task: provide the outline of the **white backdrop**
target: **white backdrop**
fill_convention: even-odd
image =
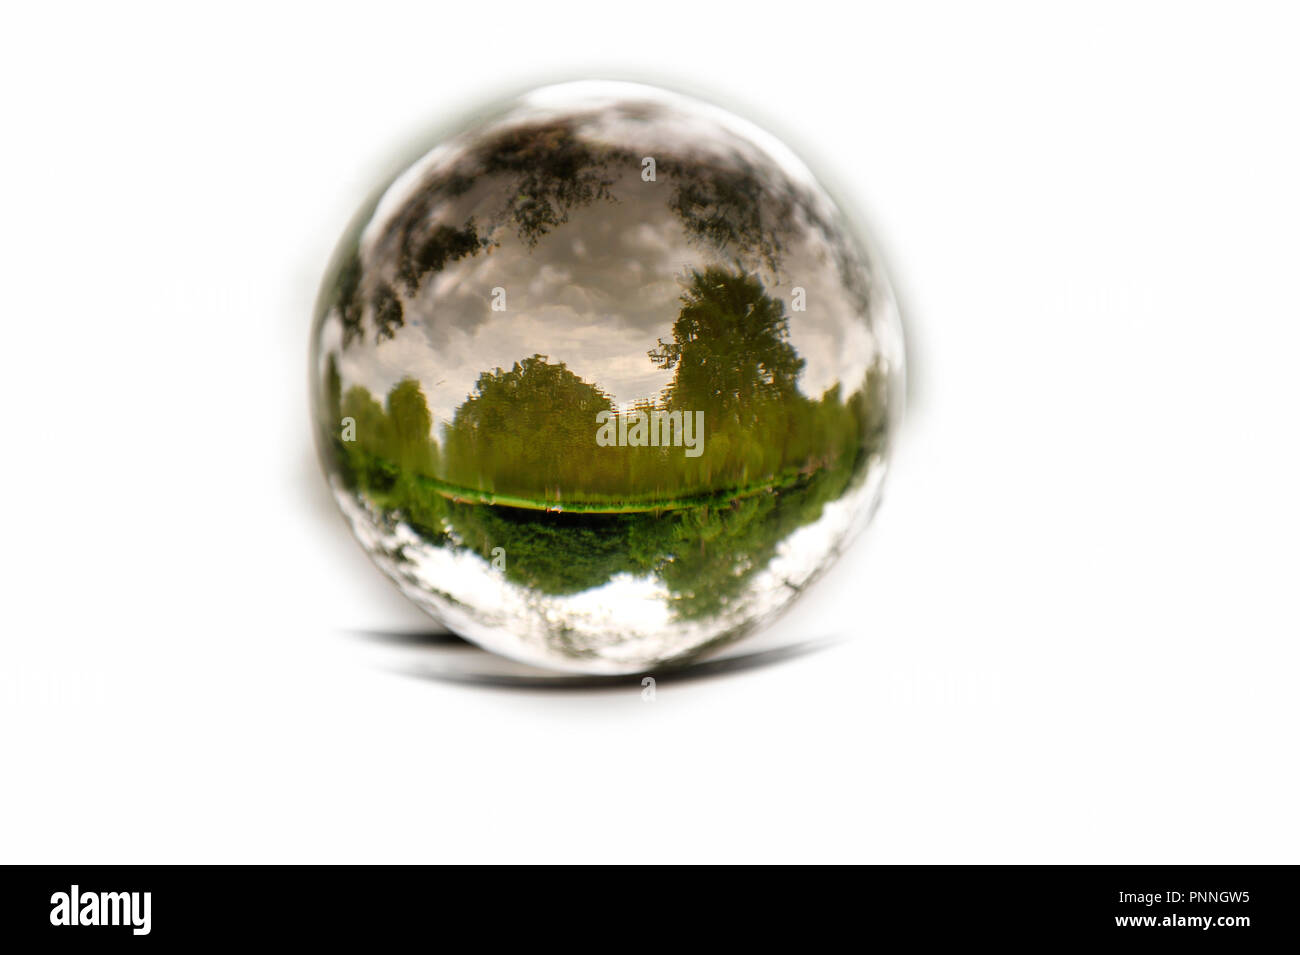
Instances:
[[[4,451],[3,605],[0,609],[0,862],[454,861],[1296,862],[1297,730],[1300,347],[1300,141],[1296,15],[1280,5],[798,4],[605,3],[213,5],[205,14],[168,5],[5,12],[0,30]],[[418,629],[424,621],[370,565],[338,519],[314,462],[305,403],[310,302],[330,251],[354,210],[413,136],[481,102],[543,82],[589,76],[656,81],[726,105],[781,135],[872,224],[900,292],[910,331],[916,393],[881,511],[869,534],[783,626],[852,636],[836,647],[762,670],[661,687],[653,705],[627,690],[560,694],[443,685],[388,673],[358,660],[347,627]]]

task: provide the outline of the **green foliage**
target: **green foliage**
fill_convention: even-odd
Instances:
[[[569,371],[563,363],[549,364],[544,356],[536,355],[515,363],[509,371],[497,370],[480,374],[473,394],[457,409],[453,422],[444,435],[447,481],[471,489],[538,495],[550,490],[556,497],[591,459],[594,449],[595,418],[598,412],[612,409],[610,398]]]
[[[524,509],[452,502],[448,516],[449,524],[467,547],[489,561],[494,547],[505,548],[505,576],[514,582],[550,595],[564,595],[582,592],[602,585],[619,572],[644,572],[650,568],[639,562],[626,546],[630,529],[647,518],[643,515],[559,515]]]
[[[768,296],[757,278],[743,272],[712,267],[703,272],[693,271],[681,299],[683,306],[673,327],[673,342],[662,342],[647,354],[656,365],[675,370],[675,378],[664,396],[669,408],[704,410],[713,429],[749,428],[767,419],[780,405],[797,398],[796,381],[805,364],[788,342],[788,321],[781,300]]]
[[[327,361],[323,391],[327,415],[355,420],[355,441],[343,441],[336,428],[330,436],[337,472],[344,482],[439,546],[461,546],[490,561],[495,547],[505,548],[508,579],[550,595],[573,594],[601,586],[620,573],[657,575],[673,595],[673,612],[681,619],[707,618],[729,609],[790,533],[820,518],[823,508],[861,478],[887,438],[888,379],[882,365],[874,365],[847,399],[838,384],[813,400],[796,388],[804,363],[789,343],[785,308],[751,274],[710,268],[687,280],[671,343],[660,341],[649,357],[676,374],[659,402],[641,402],[639,410],[705,412],[703,455],[687,458],[682,447],[600,447],[595,439],[597,413],[617,412],[609,396],[542,354],[482,374],[437,443],[425,395],[417,381],[406,378],[393,387],[382,406],[363,386],[343,390],[334,356]]]
[[[341,413],[356,420],[357,440],[334,442],[339,476],[379,507],[400,517],[432,545],[465,547],[490,562],[494,547],[505,548],[507,579],[549,595],[573,594],[601,586],[620,573],[658,575],[672,595],[672,610],[679,619],[704,619],[729,609],[776,553],[779,543],[795,530],[819,519],[826,502],[836,500],[862,476],[885,435],[883,375],[874,370],[846,403],[833,388],[818,402],[808,402],[803,422],[815,430],[809,440],[838,450],[810,460],[803,467],[756,491],[718,493],[693,501],[682,499],[663,509],[626,510],[615,500],[608,508],[576,513],[474,500],[469,491],[429,476],[436,465],[439,449],[428,437],[430,415],[419,384],[405,379],[389,393],[386,410],[361,387],[350,388],[342,400]],[[557,365],[549,365],[536,356],[509,371],[482,376],[478,403],[456,416],[459,423],[491,421],[503,394],[517,393],[522,381],[549,382],[549,394],[599,403],[599,393]],[[507,455],[513,446],[498,446]]]
[[[391,436],[390,452],[403,469],[418,474],[431,476],[435,473],[437,461],[437,448],[430,438],[432,420],[423,391],[417,381],[408,378],[401,381],[390,392],[387,399],[387,414]]]

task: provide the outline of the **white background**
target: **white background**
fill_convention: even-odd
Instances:
[[[3,493],[0,719],[0,862],[507,861],[1297,862],[1297,732],[1300,349],[1300,24],[1284,6],[634,3],[213,5],[205,14],[171,5],[6,12],[0,30]],[[419,629],[424,621],[369,564],[336,515],[313,460],[306,404],[307,337],[314,288],[345,222],[414,136],[487,100],[545,82],[593,76],[656,81],[727,105],[784,137],[874,228],[908,317],[916,391],[876,525],[786,625],[852,637],[834,648],[765,669],[662,687],[651,705],[638,692],[525,692],[447,685],[391,674],[357,660],[347,627]]]

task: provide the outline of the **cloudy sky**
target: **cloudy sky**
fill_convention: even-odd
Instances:
[[[405,324],[391,340],[375,343],[372,333],[342,353],[340,367],[345,387],[360,383],[379,399],[402,377],[415,377],[425,390],[437,435],[470,393],[479,374],[538,353],[565,363],[574,374],[606,391],[621,405],[659,394],[673,374],[656,367],[646,355],[659,338],[669,339],[680,305],[681,281],[694,269],[730,264],[730,257],[693,240],[669,205],[674,189],[671,174],[661,169],[655,182],[642,181],[639,161],[608,169],[614,201],[600,200],[576,208],[531,249],[509,228],[498,229],[499,246],[456,261],[426,279],[415,294],[405,296]],[[827,236],[804,221],[790,221],[779,275],[762,275],[768,293],[786,302],[791,342],[807,363],[798,385],[813,398],[839,380],[847,393],[854,391],[876,350],[871,331],[843,286]],[[599,128],[598,139],[631,146],[636,155],[653,148],[652,141],[707,143],[710,162],[723,163],[743,145],[748,165],[758,156],[767,175],[785,176],[772,160],[730,132],[714,130],[711,139],[703,135],[699,117],[691,117],[688,140],[674,117],[649,121],[642,114],[615,130],[607,114],[583,131]],[[429,211],[429,218],[458,228],[472,215],[481,227],[493,220],[509,187],[508,175],[481,176],[462,196],[445,197]],[[456,161],[456,148],[443,146],[392,185],[364,234],[363,257],[414,189],[441,165]],[[806,288],[807,311],[790,312],[793,286]],[[506,311],[492,311],[493,288],[506,289]]]

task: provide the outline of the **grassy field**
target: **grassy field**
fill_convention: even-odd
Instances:
[[[413,479],[421,486],[457,503],[476,503],[542,511],[587,514],[626,514],[662,512],[722,504],[794,486],[802,476],[798,470],[790,470],[775,480],[769,479],[746,486],[690,496],[674,496],[668,497],[648,496],[636,498],[605,496],[586,493],[573,500],[544,500],[465,488],[424,476],[417,476]]]

